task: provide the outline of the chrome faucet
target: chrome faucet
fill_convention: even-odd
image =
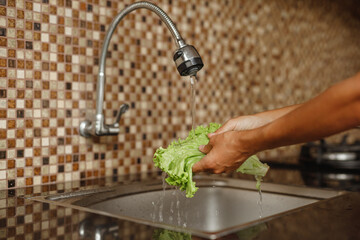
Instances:
[[[116,115],[115,123],[111,124],[105,124],[105,121],[103,113],[103,108],[105,85],[105,66],[107,50],[112,36],[119,22],[128,14],[137,9],[144,8],[156,13],[169,29],[175,41],[177,48],[174,54],[173,59],[178,71],[181,76],[190,76],[195,75],[203,66],[202,60],[196,49],[192,45],[187,45],[176,28],[173,22],[165,12],[157,6],[149,2],[137,2],[128,6],[119,13],[115,17],[110,25],[105,37],[100,56],[99,71],[97,81],[97,93],[96,112],[95,119],[81,121],[79,131],[81,136],[85,137],[109,135],[117,135],[119,132],[119,122],[121,117],[130,107],[126,104],[122,104]]]

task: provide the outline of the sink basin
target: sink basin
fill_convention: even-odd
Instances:
[[[118,186],[94,190],[88,190],[56,195],[36,197],[31,199],[35,200],[70,207],[114,217],[172,230],[183,231],[199,236],[214,239],[266,221],[273,218],[299,210],[311,204],[315,204],[319,201],[337,196],[340,192],[335,191],[266,183],[262,185],[262,201],[253,181],[207,176],[196,176],[195,180],[199,190],[192,199],[186,198],[184,193],[176,189],[168,187],[164,191],[162,180],[157,181]]]

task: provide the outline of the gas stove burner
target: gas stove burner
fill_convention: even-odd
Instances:
[[[306,169],[302,169],[301,174],[304,181],[306,185],[314,187],[320,187],[336,189],[342,190],[353,191],[360,191],[360,173],[353,170],[332,170]]]
[[[331,153],[325,153],[321,156],[323,160],[332,161],[352,161],[356,160],[357,156],[358,155],[354,152],[338,152],[334,153],[335,152]]]
[[[356,142],[353,144],[347,144],[347,139],[348,135],[345,135],[342,140],[339,144],[328,144],[324,139],[317,143],[311,142],[306,144],[302,146],[300,156],[300,162],[306,164],[310,164],[320,166],[324,166],[336,169],[360,169],[360,142]]]

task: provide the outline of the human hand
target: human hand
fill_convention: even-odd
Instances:
[[[290,112],[301,106],[300,104],[259,113],[252,115],[242,116],[228,120],[225,124],[216,131],[208,135],[210,142],[205,146],[200,146],[199,150],[207,155],[201,160],[193,166],[193,172],[208,171],[215,173],[220,173],[235,170],[249,157],[260,151],[273,147],[269,142],[264,141],[265,134],[264,133],[264,129],[276,120]]]
[[[209,142],[207,145],[199,147],[199,150],[207,155],[201,160],[195,164],[192,168],[193,172],[198,172],[205,171],[212,172],[217,174],[220,173],[233,171],[237,169],[244,161],[255,153],[251,146],[250,141],[246,141],[245,132],[233,131],[229,131],[225,132],[211,135],[209,133]]]

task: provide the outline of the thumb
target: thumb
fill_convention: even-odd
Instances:
[[[210,144],[206,144],[208,145],[203,145],[199,146],[199,150],[203,153],[206,154],[210,152],[212,148],[212,145]]]
[[[229,120],[228,122],[227,122],[214,132],[213,133],[209,133],[208,136],[209,138],[216,135],[230,131],[231,131],[235,128],[233,127]]]

